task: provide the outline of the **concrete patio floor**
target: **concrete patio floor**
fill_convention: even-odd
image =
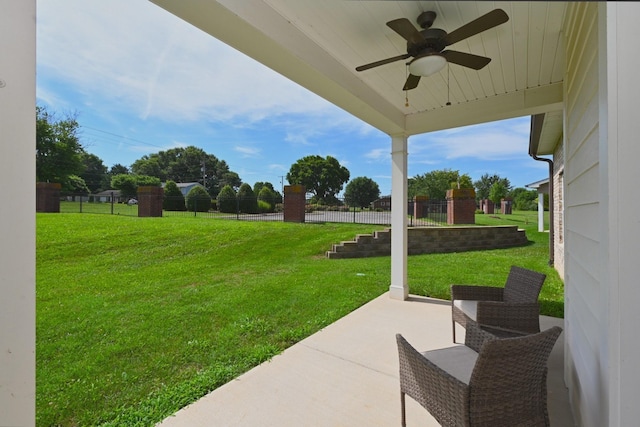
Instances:
[[[398,373],[398,360],[395,334],[400,333],[415,347],[421,351],[451,346],[451,313],[450,302],[423,297],[412,296],[408,301],[393,300],[385,293],[324,329],[291,347],[279,355],[242,375],[159,423],[160,427],[265,426],[400,426],[400,399]],[[550,359],[548,384],[551,427],[575,426],[569,405],[568,393],[563,381],[564,332],[556,343]],[[407,398],[407,426],[439,426],[437,422],[411,398]],[[541,316],[541,329],[556,325],[563,327],[563,319]],[[460,328],[458,337],[464,337],[464,330]]]

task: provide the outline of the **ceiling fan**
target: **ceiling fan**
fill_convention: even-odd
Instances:
[[[449,62],[477,70],[481,69],[490,62],[491,58],[476,55],[452,50],[443,50],[448,46],[497,26],[508,21],[509,17],[502,9],[496,9],[448,33],[441,29],[431,27],[437,15],[432,11],[427,11],[420,14],[416,21],[423,30],[417,30],[407,18],[400,18],[388,22],[385,24],[407,41],[407,53],[357,67],[355,71],[362,71],[404,59],[413,58],[408,64],[410,73],[402,90],[408,90],[416,88],[421,77],[431,75],[439,71]]]

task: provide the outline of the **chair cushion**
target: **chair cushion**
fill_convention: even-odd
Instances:
[[[425,357],[437,366],[464,383],[469,384],[470,380],[478,355],[479,354],[464,345],[459,345],[442,349],[433,350],[421,353]]]
[[[478,301],[470,300],[454,300],[453,305],[463,312],[471,319],[475,321],[477,320],[477,309]]]

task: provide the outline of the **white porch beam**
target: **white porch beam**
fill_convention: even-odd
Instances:
[[[407,180],[408,168],[407,153],[408,137],[403,134],[398,135],[392,135],[392,188],[391,241],[391,283],[389,292],[392,299],[407,300],[409,293],[407,278],[407,256],[408,250],[407,207],[408,187]]]
[[[327,52],[291,22],[276,12],[268,2],[240,2],[236,0],[215,0],[204,2],[200,0],[149,0],[173,14],[311,91],[382,131],[388,134],[404,131],[404,113],[398,106],[391,103],[377,92],[372,92],[365,82]]]
[[[556,83],[545,86],[507,93],[471,102],[454,105],[446,108],[422,112],[418,114],[408,115],[406,121],[406,135],[412,135],[477,124],[543,113],[555,110],[561,110],[563,106],[563,83]]]

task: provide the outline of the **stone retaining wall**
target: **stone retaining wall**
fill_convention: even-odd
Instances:
[[[496,249],[522,246],[528,243],[525,231],[515,226],[457,227],[413,227],[408,229],[408,255],[436,253],[461,252],[475,250]],[[389,256],[391,252],[391,229],[386,229],[369,234],[356,236],[355,240],[342,242],[333,246],[332,250],[326,252],[329,259],[356,258],[379,256]]]

